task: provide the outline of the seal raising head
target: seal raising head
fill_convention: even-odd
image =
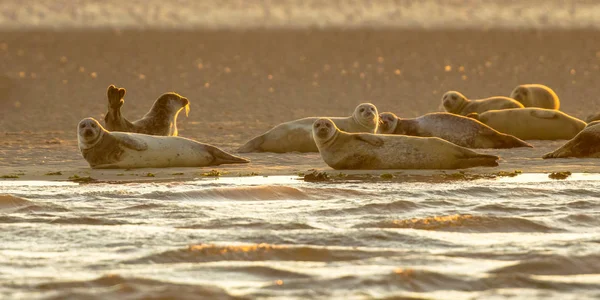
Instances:
[[[160,135],[177,136],[178,134],[176,123],[179,112],[185,108],[186,117],[189,113],[189,100],[186,98],[176,93],[170,92],[162,95],[156,100],[148,113],[140,120],[133,122],[134,126],[138,127],[141,129],[135,132],[142,133]]]
[[[390,112],[384,112],[379,115],[380,122],[379,125],[379,132],[383,134],[390,134],[394,133],[395,130],[398,123],[398,117],[394,114]]]
[[[81,149],[88,149],[93,147],[101,140],[104,130],[101,126],[95,119],[91,118],[85,118],[79,122],[78,127],[78,144]]]
[[[360,103],[355,109],[354,113],[352,115],[356,122],[366,128],[371,132],[374,128],[375,133],[379,124],[377,108],[373,104],[369,103]]]
[[[154,135],[177,136],[178,132],[176,124],[178,113],[185,108],[186,117],[189,113],[189,105],[190,103],[188,99],[174,92],[165,93],[156,100],[150,110],[142,119],[132,122],[123,117],[120,110],[124,102],[123,98],[127,91],[123,88],[118,88],[112,85],[107,89],[108,107],[108,111],[105,117],[106,128],[110,131],[133,132]]]

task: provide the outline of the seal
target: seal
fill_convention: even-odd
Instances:
[[[442,97],[442,106],[447,112],[460,115],[466,115],[470,113],[482,113],[489,110],[494,110],[518,108],[523,108],[523,105],[515,100],[507,97],[499,96],[476,100],[468,100],[462,93],[455,91],[447,91]]]
[[[379,115],[380,122],[378,133],[385,134],[394,134],[425,137],[438,137],[460,146],[470,148],[502,148],[533,147],[533,146],[513,136],[501,133],[486,125],[476,120],[470,118],[449,113],[431,113],[415,118],[409,119],[399,118],[394,114],[390,112],[384,112]]]
[[[276,153],[297,152],[319,152],[312,135],[312,125],[319,117],[309,117],[280,124],[263,134],[252,139],[237,150],[241,153],[256,152],[272,152]],[[346,117],[330,118],[336,125],[341,130],[348,132],[361,132],[376,133],[379,122],[377,108],[372,103],[361,103],[355,109],[352,116]]]
[[[546,154],[542,157],[543,159],[575,157],[576,158],[600,158],[600,121],[596,121],[590,123],[579,133],[572,139],[554,151]]]
[[[467,116],[474,118],[500,132],[511,135],[524,140],[550,140],[571,139],[581,131],[586,126],[585,122],[560,111],[547,109],[535,108],[525,108],[521,109],[494,110],[478,114],[474,113]]]
[[[592,114],[588,115],[588,116],[585,120],[585,122],[589,123],[600,120],[600,112],[599,112]]]
[[[521,103],[525,107],[535,107],[549,109],[558,110],[560,106],[560,102],[558,97],[554,91],[550,88],[544,85],[538,84],[524,84],[518,86],[514,88],[510,96],[512,98]]]
[[[313,134],[321,156],[327,165],[335,169],[458,169],[482,166],[497,166],[499,157],[491,155],[480,154],[466,148],[458,146],[445,140],[434,137],[418,137],[398,135],[380,135],[365,133],[349,133],[340,131],[331,119],[321,118],[315,121],[313,127]]]
[[[134,168],[194,167],[213,166],[222,164],[249,163],[246,159],[229,154],[211,145],[200,143],[193,140],[181,137],[163,136],[156,136],[143,134],[119,132],[110,132],[104,129],[96,119],[86,118],[78,123],[78,144],[80,151],[90,167],[96,169],[117,168],[121,169]]]
[[[178,132],[176,124],[179,112],[185,108],[186,117],[189,113],[189,100],[176,93],[171,92],[161,95],[154,103],[150,110],[142,119],[132,122],[128,121],[121,113],[121,108],[124,103],[124,97],[127,91],[123,88],[118,88],[111,84],[107,89],[108,107],[108,111],[105,116],[105,121],[106,129],[110,131],[115,131],[139,133],[152,135],[173,136],[177,136]]]

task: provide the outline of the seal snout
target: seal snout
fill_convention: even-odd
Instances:
[[[86,137],[90,137],[94,136],[94,130],[90,129],[91,128],[86,128],[84,131],[83,135]]]
[[[322,127],[317,130],[317,136],[321,138],[326,138],[328,136],[329,132],[329,128],[325,127]]]
[[[182,106],[186,106],[190,104],[188,103],[190,103],[188,99],[184,97],[181,98]]]

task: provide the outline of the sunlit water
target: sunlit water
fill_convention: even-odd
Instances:
[[[11,194],[0,199],[0,298],[84,298],[113,299],[153,297],[210,298],[373,298],[400,296],[448,299],[482,298],[489,299],[511,296],[516,298],[597,299],[600,295],[600,210],[598,175],[575,174],[566,180],[549,180],[546,174],[524,174],[517,177],[440,183],[413,182],[405,183],[378,180],[374,182],[308,183],[293,177],[271,177],[231,178],[165,183],[92,184],[84,185],[55,182],[0,182],[0,194]]]

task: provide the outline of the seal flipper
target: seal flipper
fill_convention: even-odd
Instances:
[[[539,109],[541,110],[533,110],[530,112],[531,116],[543,119],[555,119],[559,117],[559,115],[555,112],[557,111]]]
[[[110,131],[116,131],[131,132],[134,127],[132,123],[122,116],[120,109],[124,103],[123,99],[127,91],[123,88],[118,88],[114,85],[110,85],[107,90],[108,106],[108,111],[105,116],[104,120],[106,129]]]
[[[124,135],[119,135],[118,138],[119,144],[124,146],[130,149],[138,151],[144,151],[148,149],[148,145],[143,140],[139,139],[127,134],[122,134]]]
[[[368,134],[363,133],[359,134],[353,134],[353,136],[357,139],[368,143],[371,145],[379,147],[384,145],[384,140],[381,138],[373,134]]]
[[[239,163],[249,163],[250,161],[244,158],[232,155],[214,146],[205,144],[204,147],[213,157],[215,159],[209,164],[212,165],[228,164]]]
[[[476,152],[472,151],[468,149],[462,149],[467,151],[463,151],[457,156],[458,160],[457,166],[459,169],[462,168],[478,167],[482,166],[493,167],[498,166],[497,160],[500,159],[499,157],[494,155],[480,154]]]

